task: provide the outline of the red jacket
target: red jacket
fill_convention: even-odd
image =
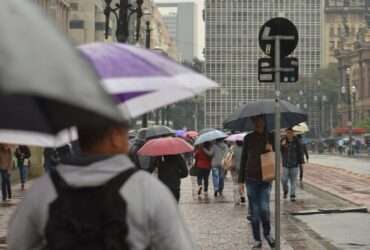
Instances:
[[[195,167],[201,168],[204,169],[210,169],[211,167],[211,158],[201,149],[197,149],[195,152]]]

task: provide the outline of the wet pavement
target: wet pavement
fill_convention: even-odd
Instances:
[[[312,154],[314,155],[310,155],[310,163],[318,164],[321,165],[334,167],[348,171],[352,173],[366,176],[370,176],[370,158],[366,159],[367,158],[357,158],[353,157],[353,158],[341,156],[333,155],[326,155]]]

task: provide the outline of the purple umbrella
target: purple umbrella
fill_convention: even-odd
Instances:
[[[233,142],[239,141],[243,141],[245,136],[248,134],[246,133],[237,133],[239,134],[234,134],[229,136],[229,137],[226,138],[226,141]]]
[[[113,43],[95,43],[81,46],[80,49],[85,57],[92,63],[101,79],[102,77],[103,86],[114,96],[123,112],[130,117],[134,118],[153,110],[199,94],[210,88],[214,88],[218,86],[215,82],[187,68],[160,54],[144,49],[123,44]]]

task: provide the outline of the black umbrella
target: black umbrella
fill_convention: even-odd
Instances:
[[[1,35],[0,44],[0,129],[19,131],[27,131],[54,135],[66,128],[76,125],[83,126],[101,126],[111,122],[123,122],[123,117],[110,96],[103,89],[95,72],[80,56],[74,47],[60,34],[56,30],[31,1],[13,0],[1,0],[0,17],[0,31]]]
[[[261,115],[264,115],[266,122],[267,129],[270,131],[275,128],[275,100],[259,100],[261,101],[252,102],[247,104],[243,106],[229,117],[225,120],[224,125],[225,128],[236,131],[248,131],[254,129],[254,125],[251,119],[253,117]],[[307,120],[307,115],[297,107],[290,103],[285,101],[281,101],[281,128],[286,128],[291,127]]]
[[[151,126],[153,127],[149,127],[146,131],[145,136],[147,140],[150,139],[166,136],[173,136],[175,135],[175,131],[170,128],[166,126]]]

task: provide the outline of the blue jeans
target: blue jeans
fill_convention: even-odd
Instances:
[[[11,190],[10,177],[10,173],[6,170],[0,170],[1,180],[1,182],[2,198],[4,202],[7,198],[11,198]]]
[[[290,195],[291,197],[295,197],[296,195],[296,185],[299,171],[299,167],[298,166],[293,168],[288,168],[284,167],[283,170],[282,181],[283,189],[284,193],[288,194],[289,192],[289,185],[290,187]]]
[[[24,165],[20,165],[19,167],[18,165],[20,176],[21,184],[25,184],[27,180],[28,171],[28,167]]]
[[[272,187],[271,183],[262,182],[262,181],[251,180],[247,180],[246,183],[247,191],[251,213],[252,219],[251,217],[251,222],[254,239],[257,241],[261,241],[260,223],[262,224],[263,230],[263,234],[266,238],[266,236],[270,235],[271,230],[270,215],[270,201],[271,187]]]
[[[224,186],[224,175],[223,170],[221,166],[216,166],[218,167],[212,167],[212,174],[214,190],[216,192],[223,192]]]

